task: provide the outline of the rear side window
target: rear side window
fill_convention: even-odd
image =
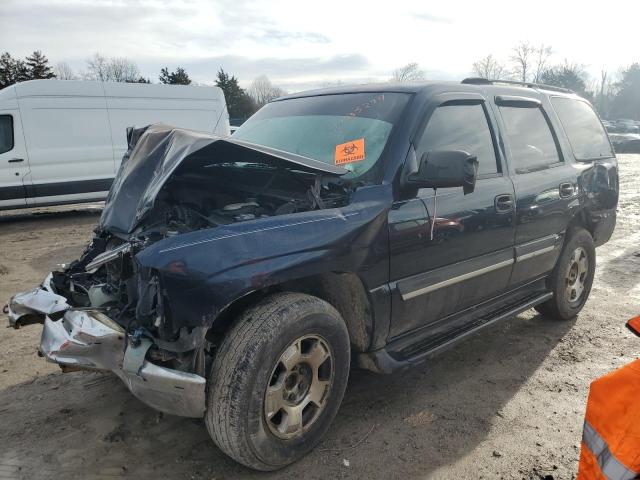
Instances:
[[[417,145],[417,151],[420,157],[425,152],[436,150],[461,150],[477,157],[478,161],[478,175],[489,174],[494,174],[498,172],[495,152],[491,134],[484,109],[481,104],[474,105],[445,105],[436,109],[430,119]]]
[[[14,145],[13,118],[11,115],[0,115],[0,154],[7,152],[13,149]]]
[[[551,102],[562,124],[572,148],[576,160],[588,160],[606,157],[612,157],[613,153],[606,133],[596,114],[588,103],[574,99],[558,97],[552,97]]]
[[[507,138],[511,149],[512,156],[511,160],[516,173],[525,173],[546,168],[550,165],[560,162],[561,160],[556,142],[545,115],[540,108],[522,107],[501,106],[500,111],[505,125]]]

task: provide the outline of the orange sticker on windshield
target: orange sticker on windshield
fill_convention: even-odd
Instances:
[[[365,159],[365,142],[364,138],[351,141],[337,145],[335,151],[335,164],[338,165],[361,161]]]

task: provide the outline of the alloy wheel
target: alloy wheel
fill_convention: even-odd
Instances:
[[[334,373],[331,347],[320,335],[308,335],[297,339],[284,350],[273,368],[264,398],[264,418],[271,432],[280,439],[291,439],[302,435],[315,421],[324,409],[333,381]]]

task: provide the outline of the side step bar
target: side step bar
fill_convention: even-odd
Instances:
[[[550,292],[545,292],[516,305],[509,309],[501,308],[487,314],[464,328],[450,332],[426,344],[412,346],[398,352],[389,351],[388,347],[369,352],[358,355],[358,366],[381,373],[388,373],[422,363],[434,356],[448,349],[482,329],[497,322],[510,318],[539,304],[549,299],[554,295]]]

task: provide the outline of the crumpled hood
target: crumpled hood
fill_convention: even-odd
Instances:
[[[208,163],[243,162],[270,164],[276,166],[286,166],[305,171],[322,173],[327,175],[338,176],[345,174],[348,170],[302,156],[227,137],[222,137],[208,133],[181,129],[161,124],[155,124],[150,126],[137,129],[131,128],[127,130],[128,147],[110,190],[99,223],[99,228],[117,234],[126,235],[131,233],[143,218],[151,209],[158,194],[163,186],[179,166],[194,159],[206,156]]]

